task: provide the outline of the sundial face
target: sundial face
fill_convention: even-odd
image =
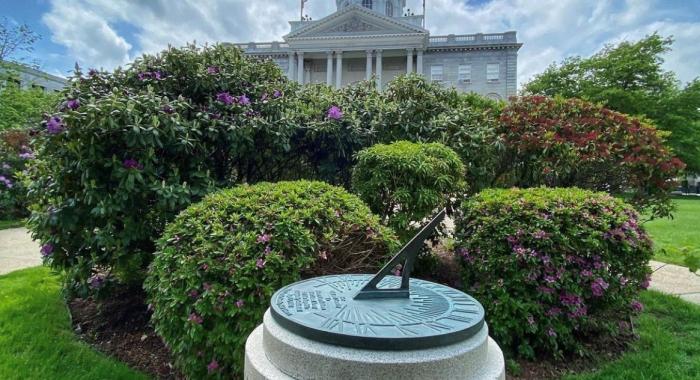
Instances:
[[[409,298],[384,298],[354,299],[355,295],[374,276],[360,274],[356,275],[338,275],[318,277],[298,282],[282,288],[273,295],[271,302],[271,312],[276,321],[288,330],[310,339],[336,345],[359,348],[385,350],[405,350],[426,348],[456,343],[472,336],[481,329],[484,322],[484,309],[474,298],[458,290],[442,285],[418,279],[410,279]],[[377,289],[398,288],[402,277],[386,276],[378,284]]]

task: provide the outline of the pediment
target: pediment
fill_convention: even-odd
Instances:
[[[385,16],[360,6],[351,6],[328,16],[307,26],[298,29],[285,36],[285,40],[292,39],[317,38],[322,37],[342,37],[352,35],[375,35],[416,34],[428,34],[427,30],[420,27],[402,21],[397,19]]]

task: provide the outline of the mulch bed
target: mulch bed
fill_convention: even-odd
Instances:
[[[185,379],[174,367],[172,358],[169,351],[161,339],[157,336],[149,323],[150,315],[144,302],[144,294],[140,292],[128,292],[124,291],[105,302],[97,302],[91,298],[85,299],[77,298],[71,301],[69,305],[74,330],[80,339],[86,342],[98,350],[123,362],[132,368],[149,374],[159,379]]]

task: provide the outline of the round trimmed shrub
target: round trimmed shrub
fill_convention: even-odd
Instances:
[[[202,202],[190,206],[168,225],[161,239],[145,285],[154,312],[152,318],[157,332],[164,340],[174,355],[178,367],[190,378],[201,378],[208,374],[222,378],[241,377],[245,342],[250,332],[260,323],[274,290],[307,276],[337,273],[373,272],[379,268],[397,247],[397,242],[392,232],[382,225],[361,200],[342,189],[320,182],[299,181],[245,185],[208,195]]]
[[[629,328],[629,317],[643,307],[637,300],[640,290],[648,287],[650,271],[648,262],[652,256],[652,243],[638,223],[638,215],[632,207],[606,194],[571,188],[533,188],[524,190],[516,189],[486,190],[461,204],[460,216],[456,221],[455,252],[460,258],[464,286],[486,309],[492,335],[501,346],[520,356],[531,358],[542,355],[560,356],[569,353],[580,353],[584,350],[583,342],[595,336],[620,333]]]
[[[353,171],[352,180],[353,191],[370,206],[371,210],[380,215],[405,239],[409,237],[415,228],[411,223],[420,221],[429,216],[438,208],[448,206],[451,198],[458,195],[465,190],[464,174],[465,168],[458,154],[451,149],[439,143],[414,143],[406,141],[400,141],[388,145],[378,144],[358,152],[356,165]]]

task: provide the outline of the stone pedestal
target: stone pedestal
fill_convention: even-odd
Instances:
[[[495,342],[489,337],[486,324],[475,334],[469,338],[457,343],[428,349],[410,350],[373,350],[344,347],[317,342],[300,336],[285,329],[277,323],[268,310],[265,314],[263,324],[257,327],[249,337],[246,344],[245,365],[245,379],[256,380],[271,380],[286,379],[293,380],[319,379],[347,380],[374,379],[387,380],[391,379],[412,380],[450,379],[461,380],[482,380],[505,379],[505,371],[503,354]]]

